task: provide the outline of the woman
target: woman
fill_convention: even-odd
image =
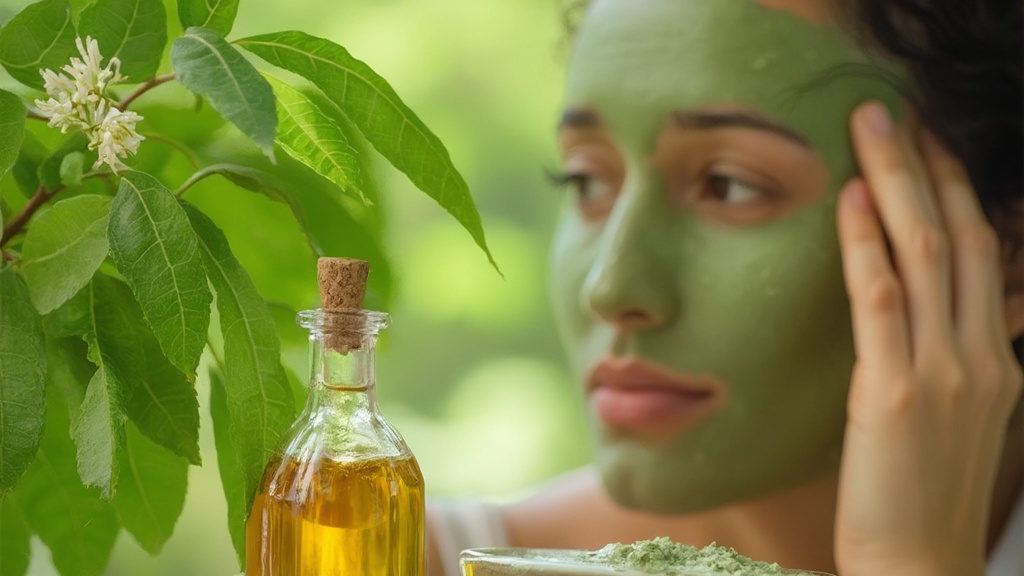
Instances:
[[[977,166],[992,155],[961,152],[986,186],[976,191],[959,161],[929,132],[914,127],[919,118],[895,87],[893,78],[931,89],[912,62],[866,54],[835,23],[834,5],[824,0],[593,0],[575,38],[558,137],[571,198],[552,249],[552,295],[566,347],[588,403],[596,444],[596,466],[561,478],[525,501],[498,508],[432,509],[428,523],[431,574],[461,547],[491,545],[585,548],[662,536],[697,546],[716,541],[757,559],[848,576],[975,576],[1011,576],[1024,575],[1024,416],[1020,401],[1021,371],[1009,344],[1024,334],[1024,251],[1011,249],[1024,232],[1020,170],[1020,63],[1004,77],[1016,78],[1016,123],[1009,140],[1017,152],[993,183],[978,175]],[[861,1],[857,17],[879,41],[895,37],[883,24],[897,21],[910,38],[930,38],[923,31],[950,22],[912,21]],[[942,99],[925,100],[918,108],[951,146],[990,134],[953,121],[944,133]],[[980,196],[1002,235],[997,237],[981,212]]]

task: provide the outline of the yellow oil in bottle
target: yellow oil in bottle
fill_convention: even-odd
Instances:
[[[247,576],[422,576],[424,572],[424,500],[422,475],[415,459],[410,456],[401,458],[379,458],[342,462],[325,459],[306,461],[288,457],[275,459],[267,467],[247,524]]]

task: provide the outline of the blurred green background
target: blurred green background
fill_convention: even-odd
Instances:
[[[430,497],[473,497],[500,501],[518,496],[543,480],[585,462],[589,452],[577,390],[569,378],[548,307],[546,288],[546,249],[561,202],[561,192],[548,184],[543,171],[557,167],[553,133],[558,115],[565,50],[558,0],[349,0],[342,2],[242,0],[232,38],[295,28],[337,42],[378,71],[445,144],[475,197],[493,253],[505,276],[503,280],[456,222],[397,172],[379,169],[386,250],[393,266],[394,290],[386,307],[394,319],[378,347],[378,390],[382,411],[400,430],[421,462]],[[269,301],[316,303],[314,259],[287,209],[256,195],[207,187],[188,192],[188,199],[202,206],[226,231],[236,253]],[[230,575],[238,572],[226,528],[226,513],[216,466],[206,402],[210,385],[202,376],[197,384],[201,401],[203,466],[191,468],[186,509],[161,556],[152,559],[122,532],[107,575]],[[304,331],[291,325],[290,313],[282,313],[281,329],[286,359],[300,376],[307,373]],[[54,576],[45,547],[36,546],[30,576]],[[0,0],[0,23],[28,4],[21,0]]]

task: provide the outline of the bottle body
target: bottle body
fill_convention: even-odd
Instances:
[[[312,373],[310,395],[305,409],[285,438],[282,450],[267,465],[247,522],[246,576],[422,576],[424,572],[424,482],[417,461],[398,433],[377,410],[374,395],[373,354],[376,332],[369,338],[362,334],[357,342],[322,327],[323,311],[312,311],[320,325],[311,328]]]
[[[326,460],[311,462],[288,458],[272,461],[254,502],[248,528],[247,575],[256,576],[353,575],[423,575],[423,481],[415,460],[412,456],[401,459],[380,458],[348,462]]]

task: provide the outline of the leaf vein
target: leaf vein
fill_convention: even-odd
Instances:
[[[168,255],[164,240],[153,218],[148,205],[140,190],[128,179],[122,179],[122,182],[126,182],[137,195],[151,225],[153,232],[165,261],[168,265],[167,268],[171,273],[171,277],[173,284],[173,290],[177,297],[177,301],[178,305],[177,314],[180,319],[181,329],[181,333],[183,336],[189,332],[184,311],[185,307],[182,297],[177,276],[174,272],[175,268]]]

